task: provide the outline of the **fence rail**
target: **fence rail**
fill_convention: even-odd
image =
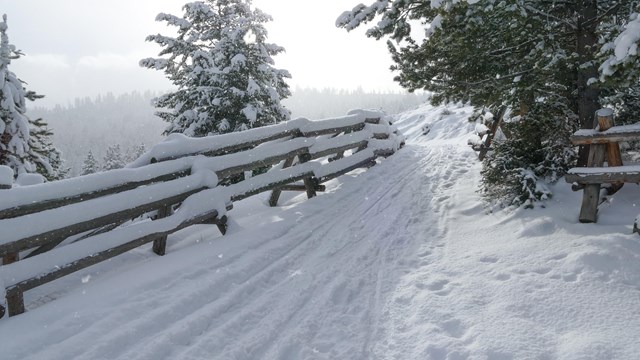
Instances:
[[[0,211],[0,254],[4,259],[0,281],[5,290],[9,316],[25,312],[23,293],[31,289],[151,242],[155,253],[165,255],[167,235],[191,225],[204,223],[217,225],[222,233],[226,232],[227,211],[231,210],[234,202],[265,191],[273,190],[269,203],[275,206],[282,191],[305,191],[309,199],[324,188],[323,183],[357,168],[374,166],[377,157],[391,155],[405,143],[394,126],[379,112],[358,110],[339,118],[314,121],[303,119],[237,133],[192,139],[176,133],[154,147],[126,168],[37,185],[1,190]],[[268,172],[229,185],[229,179],[249,171],[270,168]],[[131,221],[145,216],[147,221]]]

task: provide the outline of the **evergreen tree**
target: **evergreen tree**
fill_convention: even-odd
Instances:
[[[47,127],[47,123],[41,119],[31,120],[26,115],[26,100],[32,101],[44,97],[32,91],[28,91],[24,88],[23,83],[14,73],[8,70],[11,60],[19,58],[23,54],[10,44],[6,33],[7,29],[6,15],[4,15],[0,27],[0,119],[0,165],[8,165],[13,169],[16,177],[20,174],[36,172],[42,175],[48,180],[55,180],[64,178],[70,169],[64,167],[60,152],[53,145],[51,138],[52,133]]]
[[[25,116],[26,108],[25,101],[27,93],[23,87],[22,83],[13,72],[9,71],[8,67],[12,60],[18,58],[21,54],[9,42],[7,34],[7,17],[3,14],[3,22],[0,22],[0,134],[0,165],[7,165],[13,169],[15,178],[18,174],[35,171],[35,167],[29,160],[29,119]]]
[[[577,127],[592,128],[595,111],[600,107],[605,95],[620,94],[625,81],[609,78],[607,83],[598,82],[599,72],[619,65],[613,62],[609,68],[601,67],[607,53],[625,29],[634,28],[634,16],[629,14],[637,2],[626,0],[539,1],[535,0],[434,0],[430,1],[404,0],[376,1],[371,6],[359,5],[339,17],[336,24],[349,30],[380,17],[380,21],[368,30],[367,34],[378,39],[390,35],[388,45],[395,64],[391,69],[400,72],[395,80],[410,90],[423,89],[434,92],[432,102],[463,101],[479,107],[489,107],[495,114],[500,106],[509,106],[512,116],[508,131],[514,138],[496,146],[496,151],[485,159],[483,175],[485,193],[489,198],[521,203],[549,196],[539,189],[545,185],[539,180],[555,181],[574,163],[575,154],[568,140],[569,136]],[[424,40],[412,39],[411,27],[416,20],[428,25]],[[586,148],[579,152],[580,164],[586,164]],[[637,36],[626,35],[625,40],[633,39],[637,42]],[[607,44],[603,53],[599,40]],[[627,58],[626,65],[632,63],[633,58]]]
[[[628,21],[622,21],[614,22],[609,24],[610,30],[607,34],[606,41],[601,50],[601,54],[605,57],[605,61],[600,66],[601,81],[605,82],[609,81],[622,87],[627,87],[638,88],[640,79],[640,54],[638,54],[638,48],[640,45],[640,13],[640,3],[635,2],[635,11],[630,13],[628,17]]]
[[[203,136],[243,130],[288,120],[291,113],[279,102],[290,95],[289,88],[284,79],[290,77],[287,71],[274,68],[273,56],[285,51],[282,47],[267,42],[267,32],[263,24],[271,20],[270,16],[257,9],[251,9],[251,0],[208,0],[188,3],[183,6],[183,17],[162,13],[155,18],[177,28],[177,37],[151,35],[146,39],[164,47],[157,58],[142,59],[140,66],[163,71],[178,89],[156,99],[154,105],[161,110],[156,114],[170,123],[164,134],[183,133],[189,136]]]
[[[89,150],[88,154],[84,160],[81,172],[80,176],[81,175],[86,175],[98,172],[100,169],[100,167],[91,150]]]
[[[128,162],[131,162],[137,159],[141,156],[146,152],[146,147],[144,143],[140,143],[137,147],[136,146],[132,152],[131,151],[131,156],[129,157]]]
[[[39,118],[35,120],[29,119],[30,125],[30,130],[29,147],[30,145],[29,157],[30,161],[36,166],[36,171],[43,176],[49,181],[64,179],[68,174],[70,170],[68,167],[65,167],[61,152],[53,146],[51,138],[53,134],[46,123],[43,119]]]
[[[106,171],[108,170],[119,169],[125,167],[125,163],[123,159],[121,149],[119,144],[116,144],[109,147],[106,152],[103,162],[104,164],[102,170]]]

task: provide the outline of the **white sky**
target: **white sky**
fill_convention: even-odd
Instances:
[[[27,88],[47,96],[36,104],[50,106],[57,103],[65,104],[76,97],[91,96],[112,92],[117,94],[134,90],[167,90],[171,85],[162,72],[140,68],[137,62],[142,58],[156,56],[161,47],[144,41],[146,36],[153,33],[171,34],[171,29],[153,20],[160,11],[182,16],[181,6],[188,0],[0,0],[0,12],[8,14],[9,41],[28,55],[13,62],[10,69],[29,84]],[[292,87],[328,87],[354,89],[360,87],[366,90],[402,90],[392,79],[393,75],[388,69],[392,62],[384,41],[378,41],[365,37],[363,28],[350,33],[335,27],[335,19],[343,12],[358,4],[362,0],[254,0],[253,5],[273,16],[274,21],[267,24],[270,41],[286,48],[287,53],[276,57],[276,67],[289,70],[293,77],[289,82]]]

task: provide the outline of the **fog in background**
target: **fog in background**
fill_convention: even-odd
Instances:
[[[28,105],[28,117],[42,117],[52,127],[54,145],[61,150],[73,176],[78,175],[89,149],[100,162],[109,146],[119,144],[125,158],[142,143],[149,147],[162,140],[162,133],[167,124],[154,115],[151,99],[173,88],[162,72],[143,68],[138,65],[139,59],[156,56],[161,49],[157,44],[144,42],[149,34],[172,35],[173,28],[154,20],[160,11],[182,16],[181,8],[187,0],[0,0],[0,12],[8,15],[8,35],[11,42],[26,55],[12,62],[9,69],[27,84],[27,88],[46,97]],[[335,20],[343,12],[358,4],[360,0],[253,0],[253,5],[273,16],[273,21],[266,24],[270,41],[284,47],[287,52],[275,57],[276,67],[288,70],[293,75],[289,82],[294,95],[283,102],[292,112],[292,117],[315,119],[344,115],[348,110],[356,108],[372,108],[394,113],[413,107],[424,100],[424,95],[407,94],[392,80],[394,75],[388,70],[391,62],[385,42],[367,38],[363,28],[350,32],[335,27]]]
[[[52,107],[57,104],[68,105],[76,98],[93,97],[110,92],[117,95],[134,91],[168,91],[172,86],[162,72],[142,68],[138,65],[139,59],[157,56],[161,48],[153,43],[144,42],[149,34],[173,35],[173,28],[154,20],[159,12],[183,15],[181,8],[187,0],[0,0],[0,12],[8,15],[8,33],[10,42],[27,55],[12,62],[10,69],[28,84],[28,88],[46,96],[39,102],[39,106]],[[389,69],[391,62],[385,42],[367,38],[363,28],[350,32],[335,27],[335,20],[343,12],[358,4],[360,0],[254,0],[252,5],[273,16],[273,21],[266,24],[269,34],[268,41],[284,47],[287,52],[275,57],[276,67],[288,70],[293,75],[289,82],[292,88],[334,88],[354,90],[361,88],[367,91],[401,91]]]

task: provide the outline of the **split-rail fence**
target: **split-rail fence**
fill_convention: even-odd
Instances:
[[[269,204],[275,206],[282,191],[304,191],[309,199],[324,189],[323,183],[356,169],[376,165],[376,158],[390,156],[404,144],[403,137],[381,112],[357,110],[343,117],[314,121],[300,119],[237,133],[198,138],[189,138],[180,134],[173,134],[125,168],[42,184],[0,190],[0,258],[4,259],[0,272],[0,295],[5,292],[8,317],[25,312],[24,292],[111,258],[148,243],[153,243],[152,250],[159,255],[164,255],[168,235],[193,224],[215,224],[224,235],[227,227],[227,211],[232,210],[233,202],[267,191],[272,191]],[[242,175],[257,169],[265,173],[242,179]]]

